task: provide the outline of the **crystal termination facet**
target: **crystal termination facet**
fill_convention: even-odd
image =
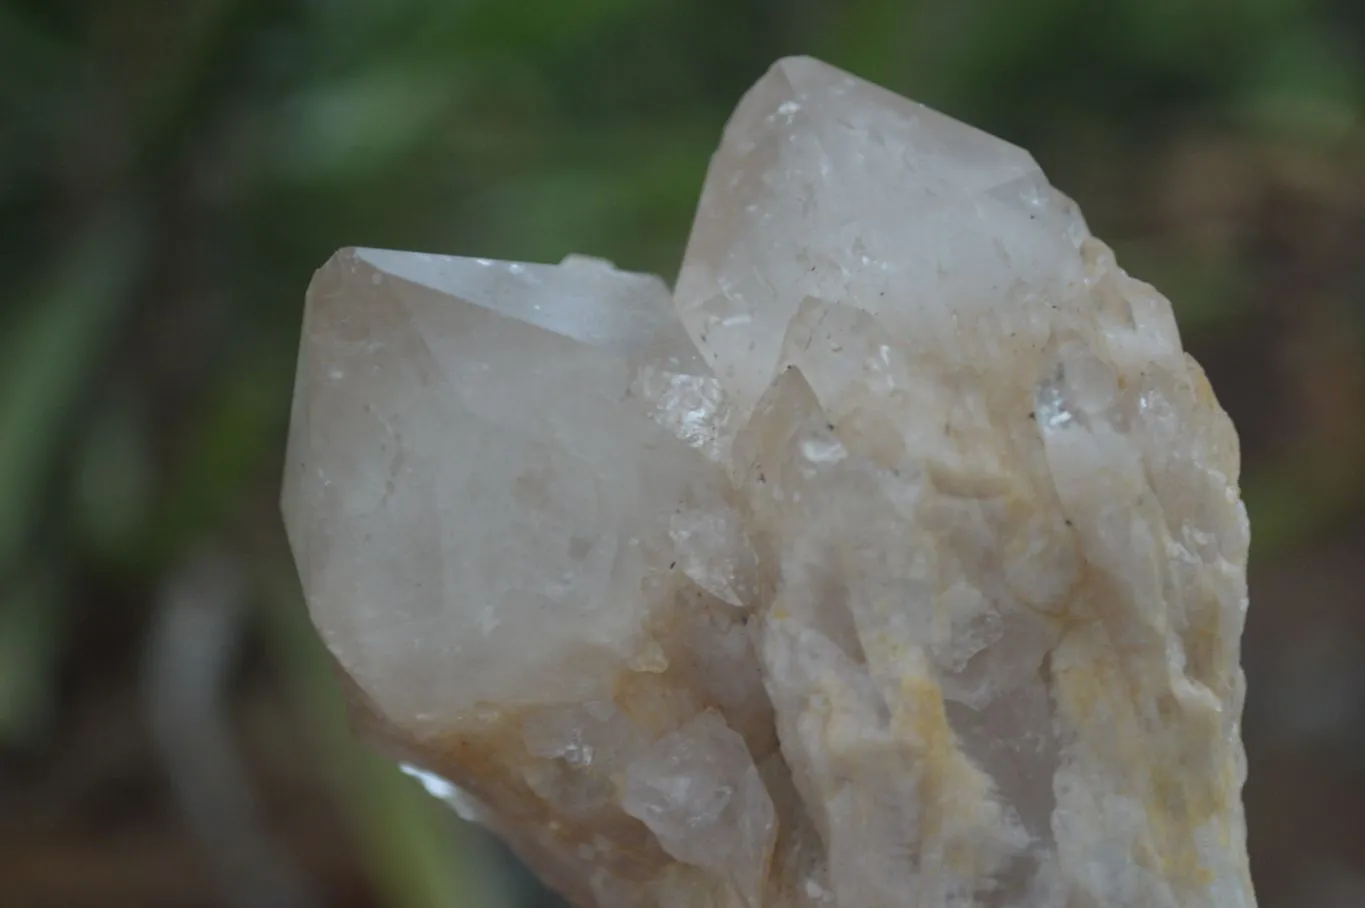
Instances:
[[[356,711],[412,774],[504,837],[538,874],[581,908],[1253,908],[1240,795],[1246,767],[1240,736],[1248,526],[1238,489],[1238,439],[1197,364],[1183,352],[1168,300],[1124,272],[1025,151],[812,59],[780,60],[739,104],[710,167],[675,295],[659,280],[579,256],[552,267],[363,249],[342,250],[314,278],[306,310],[282,505],[312,618],[351,685]]]

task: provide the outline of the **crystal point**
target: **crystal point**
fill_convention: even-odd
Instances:
[[[596,263],[545,266],[372,250],[340,252],[315,278],[305,319],[298,408],[291,437],[284,506],[307,597],[333,653],[387,713],[447,722],[481,704],[583,698],[610,685],[612,659],[626,657],[644,636],[641,588],[659,572],[650,550],[668,543],[669,521],[686,502],[704,498],[724,510],[724,474],[627,399],[638,354],[674,334],[685,341],[663,282]],[[528,630],[549,620],[563,632],[538,636]]]
[[[897,334],[926,348],[954,349],[958,324],[996,306],[1004,291],[1023,295],[1060,287],[1080,274],[1076,245],[1085,228],[1073,206],[1050,186],[1028,152],[811,58],[780,60],[739,103],[708,173],[677,287],[677,306],[696,342],[741,407],[751,406],[768,386],[788,322],[806,297],[842,302],[882,317]],[[1045,330],[1043,320],[1020,314],[1026,338]]]
[[[428,788],[502,835],[542,878],[581,908],[1255,908],[1242,817],[1241,665],[1249,529],[1238,491],[1238,439],[1197,364],[1183,352],[1169,302],[1125,272],[1025,151],[813,59],[780,60],[741,101],[709,169],[677,288],[582,255],[547,266],[364,249],[342,251],[317,274],[308,296],[282,504],[312,619],[353,686],[357,709]]]

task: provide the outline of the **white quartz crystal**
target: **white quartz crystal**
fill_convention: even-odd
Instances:
[[[1168,301],[1124,272],[1025,151],[809,58],[780,60],[742,101],[712,162],[674,297],[660,281],[579,256],[553,267],[361,249],[341,251],[314,278],[306,313],[282,504],[312,617],[350,683],[357,712],[412,773],[502,835],[547,882],[585,908],[1253,908],[1242,807],[1240,638],[1246,610],[1247,519],[1238,494],[1238,439],[1197,364],[1183,352]]]

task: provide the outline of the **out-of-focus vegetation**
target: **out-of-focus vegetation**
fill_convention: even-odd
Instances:
[[[303,291],[313,269],[340,245],[384,246],[549,261],[578,250],[673,276],[710,151],[738,95],[779,55],[810,52],[1028,146],[1133,271],[1172,295],[1187,338],[1243,433],[1246,488],[1257,540],[1249,641],[1252,857],[1265,907],[1365,905],[1365,851],[1345,821],[1365,805],[1365,694],[1362,554],[1365,441],[1365,6],[1352,0],[375,0],[0,0],[0,832],[0,905],[358,905],[517,907],[545,900],[484,837],[454,822],[393,769],[350,742],[329,672],[305,623],[274,509]]]

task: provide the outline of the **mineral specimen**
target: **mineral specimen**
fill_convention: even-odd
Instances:
[[[282,504],[312,617],[347,679],[362,719],[413,772],[444,780],[463,812],[495,829],[551,885],[586,908],[1252,908],[1245,844],[1239,642],[1246,609],[1247,519],[1238,494],[1238,439],[1197,364],[1182,351],[1169,302],[1124,272],[1025,151],[811,59],[778,62],[741,102],[711,165],[677,288],[579,256],[554,267],[352,248],[317,273],[307,304]]]

